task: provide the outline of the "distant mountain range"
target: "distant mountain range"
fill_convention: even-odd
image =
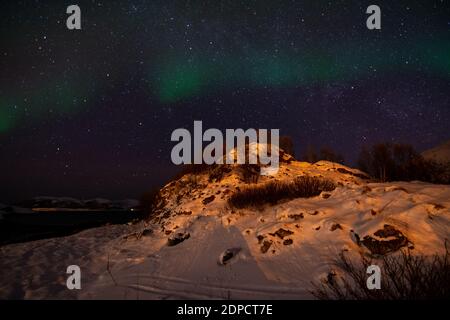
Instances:
[[[139,201],[133,199],[115,200],[111,200],[99,198],[83,200],[67,197],[50,197],[47,196],[43,197],[37,197],[17,203],[17,207],[33,209],[34,211],[45,210],[43,211],[52,210],[116,210],[120,211],[125,210],[136,209],[139,205]]]

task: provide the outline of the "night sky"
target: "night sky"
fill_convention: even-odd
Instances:
[[[293,136],[297,155],[309,145],[328,146],[343,154],[347,164],[354,164],[361,147],[382,141],[409,143],[421,151],[450,139],[450,1],[95,1],[2,1],[0,7],[0,202],[15,201],[41,195],[120,198],[137,197],[143,192],[166,181],[178,170],[170,161],[171,131],[182,126],[192,131],[193,120],[202,120],[204,128],[280,128],[281,134]],[[366,8],[371,4],[380,5],[382,14],[382,30],[366,29]],[[82,13],[82,30],[67,30],[66,7],[78,3]]]

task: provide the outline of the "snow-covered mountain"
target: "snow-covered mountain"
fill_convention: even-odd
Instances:
[[[434,160],[441,163],[450,163],[450,140],[438,146],[428,150],[422,152],[422,155],[425,159]]]
[[[311,282],[326,277],[339,253],[345,251],[354,256],[360,253],[376,256],[398,253],[401,248],[410,248],[413,252],[423,254],[443,253],[444,240],[450,238],[450,186],[416,182],[374,183],[362,172],[339,164],[323,161],[312,164],[296,161],[283,154],[279,172],[274,176],[258,176],[258,166],[221,165],[212,167],[201,172],[186,174],[161,189],[156,211],[146,223],[130,226],[114,226],[88,230],[70,237],[7,246],[3,247],[0,268],[14,270],[16,274],[0,280],[0,296],[10,297],[14,292],[24,292],[28,298],[71,297],[81,298],[156,299],[184,298],[203,299],[215,298],[224,299],[256,299],[311,298]],[[302,177],[314,177],[330,182],[324,190],[309,198],[296,197],[293,192],[289,197],[279,192],[281,183],[292,187]],[[83,290],[77,292],[65,289],[64,281],[56,280],[68,264],[78,264],[84,272]],[[281,194],[279,201],[273,201],[270,194],[259,198],[260,204],[247,205],[245,196],[238,205],[229,203],[231,197],[272,184],[269,190]],[[47,279],[51,279],[50,273],[55,273],[55,282],[42,284],[33,282],[33,287],[26,287],[27,282],[23,280],[19,291],[11,279],[21,279],[29,274],[38,279],[39,272],[45,272]]]
[[[111,200],[100,198],[81,200],[69,197],[55,197],[44,196],[40,197],[36,197],[19,203],[19,206],[27,208],[31,208],[34,210],[47,210],[51,209],[56,210],[128,210],[139,206],[139,201],[134,199],[116,200]]]

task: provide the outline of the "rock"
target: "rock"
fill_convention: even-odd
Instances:
[[[294,233],[295,232],[289,231],[291,230],[286,230],[282,228],[278,229],[275,233],[270,233],[271,236],[276,236],[280,238],[281,239]]]
[[[264,240],[265,236],[261,235],[258,235],[257,237],[258,241],[258,245],[259,244]]]
[[[184,241],[190,237],[190,234],[188,233],[177,233],[177,234],[169,238],[168,241],[167,245],[170,246],[174,246]]]
[[[202,200],[202,203],[206,205],[207,204],[213,201],[214,201],[215,197],[216,196],[212,195],[208,197],[207,197]]]
[[[261,251],[262,253],[266,253],[268,251],[272,244],[272,241],[268,240],[264,240],[266,241],[263,241],[263,245],[261,247]]]
[[[402,232],[396,229],[392,226],[385,224],[383,228],[375,232],[374,234],[377,238],[370,236],[365,236],[361,242],[364,246],[368,248],[372,254],[381,255],[396,251],[403,247],[408,246],[409,241],[402,233]],[[382,240],[388,238],[388,240]],[[380,240],[376,238],[382,239]]]
[[[192,211],[178,211],[177,210],[176,215],[191,215],[192,213]]]
[[[241,250],[241,248],[231,248],[226,250],[220,255],[219,260],[219,264],[221,265],[225,265],[229,263],[232,259],[236,257]]]
[[[362,190],[361,194],[365,194],[372,191],[372,189],[368,186],[364,186],[362,189]]]
[[[144,229],[142,232],[142,236],[150,236],[153,232],[153,230],[149,229]]]
[[[292,214],[288,215],[288,217],[294,220],[295,220],[303,219],[304,218],[304,214],[302,213],[298,213],[300,214]]]
[[[283,241],[283,245],[291,245],[293,242],[293,240],[291,239],[287,239]]]
[[[354,242],[359,246],[361,245],[360,236],[355,232],[353,231],[355,230],[350,230],[350,236],[353,242]]]
[[[334,231],[338,229],[342,229],[341,230],[343,229],[341,225],[338,223],[336,223],[331,226],[330,231]]]
[[[327,199],[332,195],[328,193],[327,193],[323,193],[322,196],[323,199]]]
[[[334,271],[332,271],[327,274],[326,282],[331,284],[335,283],[335,279],[337,275]]]
[[[387,224],[385,224],[383,229],[381,229],[375,232],[374,235],[379,237],[382,238],[394,237],[403,236],[403,234],[398,230],[394,228],[394,227]]]

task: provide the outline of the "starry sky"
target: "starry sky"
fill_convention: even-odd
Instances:
[[[120,198],[137,197],[143,192],[166,181],[178,170],[170,161],[171,131],[182,126],[192,131],[193,120],[202,120],[204,128],[280,128],[281,134],[293,137],[297,154],[301,154],[309,145],[330,147],[343,155],[347,164],[354,164],[361,147],[383,141],[410,143],[420,151],[450,139],[450,0],[412,1],[167,1],[37,1],[1,1],[0,9],[0,202],[15,201],[41,195]],[[366,29],[366,8],[372,4],[380,5],[382,15],[382,30]],[[66,8],[74,2],[81,7],[82,30],[68,30]]]

